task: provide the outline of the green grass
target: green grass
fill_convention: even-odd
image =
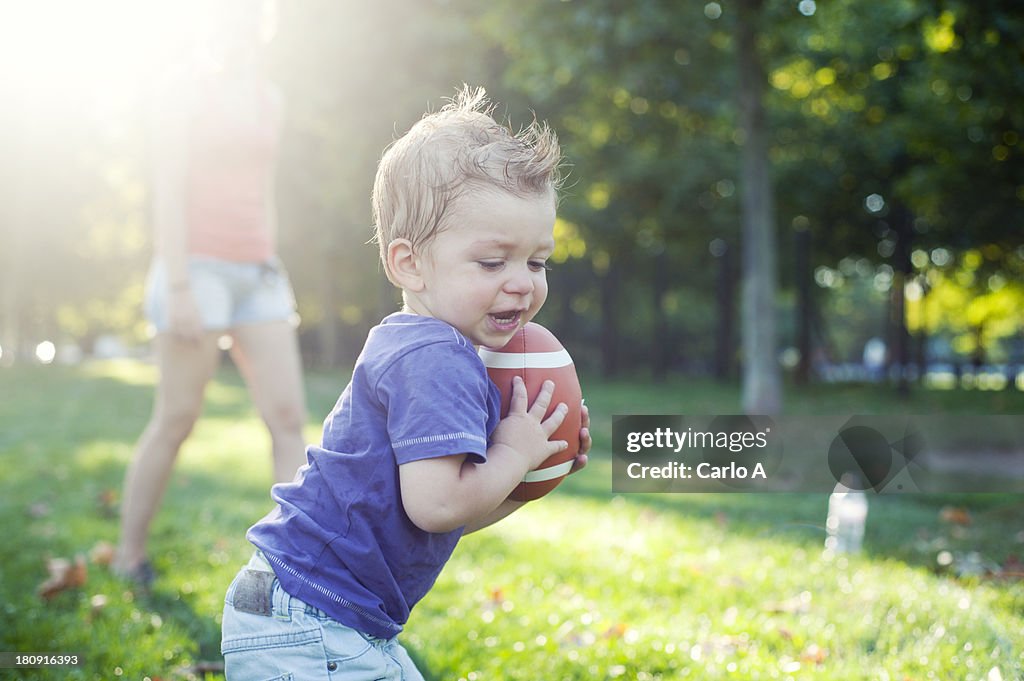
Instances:
[[[432,679],[1017,679],[1024,674],[1024,580],[992,577],[966,568],[1003,565],[1024,551],[1024,497],[1004,495],[878,497],[872,500],[864,554],[831,562],[821,557],[825,495],[611,495],[610,416],[617,413],[729,413],[737,410],[737,390],[707,382],[584,381],[597,441],[591,466],[547,498],[461,543],[432,592],[414,611],[403,640]],[[100,541],[116,542],[117,517],[106,496],[120,489],[124,469],[151,406],[154,370],[138,362],[113,362],[77,367],[19,367],[0,370],[0,520],[8,535],[0,567],[0,651],[79,652],[86,661],[78,670],[0,671],[0,679],[218,679],[218,673],[195,671],[198,661],[219,661],[219,621],[224,590],[248,554],[244,529],[269,509],[269,443],[236,374],[226,368],[209,388],[204,417],[187,443],[153,531],[151,549],[160,577],[152,595],[141,597],[92,563],[86,584],[44,603],[34,592],[46,576],[45,557],[86,554]],[[786,395],[789,413],[1024,413],[1024,396],[1018,393],[918,393],[906,404],[881,387],[820,386]],[[310,441],[346,380],[343,374],[309,375]],[[946,523],[941,510],[949,505],[966,510],[972,522],[966,525]]]

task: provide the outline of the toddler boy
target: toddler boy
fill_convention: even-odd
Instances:
[[[515,381],[509,415],[499,418],[499,394],[477,354],[477,346],[501,347],[540,310],[547,296],[546,269],[552,250],[560,151],[553,132],[536,123],[517,135],[492,119],[483,90],[464,89],[443,109],[424,118],[388,148],[380,162],[373,191],[373,209],[381,258],[389,280],[402,290],[404,307],[371,330],[349,383],[324,424],[322,442],[307,449],[307,463],[293,482],[272,488],[277,507],[247,532],[257,551],[229,588],[224,613],[222,646],[228,679],[329,679],[422,678],[396,638],[414,606],[429,591],[461,536],[499,520],[522,505],[506,498],[526,474],[568,443],[548,440],[568,411],[563,403],[546,419],[554,387],[548,382],[530,405],[522,381]],[[586,409],[576,470],[584,465],[591,444]]]

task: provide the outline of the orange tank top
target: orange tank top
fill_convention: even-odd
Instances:
[[[272,258],[275,251],[275,237],[269,209],[278,141],[278,112],[271,85],[260,81],[248,85],[212,82],[205,85],[191,121],[186,179],[188,231],[188,252],[241,262],[263,262]]]

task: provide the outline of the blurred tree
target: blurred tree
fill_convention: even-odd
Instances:
[[[656,379],[674,371],[730,374],[735,348],[737,272],[762,271],[751,314],[795,308],[794,324],[779,317],[778,340],[798,344],[804,370],[823,347],[840,359],[858,356],[857,344],[883,333],[880,296],[887,293],[896,330],[888,336],[901,366],[912,352],[903,321],[924,349],[926,334],[951,334],[963,352],[997,354],[1021,323],[1013,313],[1021,242],[1019,221],[1024,194],[1021,130],[1024,125],[1024,17],[1010,0],[896,0],[890,3],[796,0],[625,3],[621,0],[548,3],[388,0],[374,4],[309,0],[283,4],[271,68],[286,92],[288,111],[280,181],[281,247],[299,299],[305,356],[321,365],[345,362],[357,353],[367,328],[396,305],[397,295],[381,274],[371,236],[369,197],[375,166],[383,147],[463,82],[485,85],[513,123],[525,123],[534,112],[558,130],[570,165],[560,215],[551,296],[541,319],[572,345],[582,364],[599,364],[607,374],[644,367]],[[84,341],[111,329],[138,336],[142,278],[149,236],[145,212],[145,149],[138,110],[112,102],[86,106],[81,90],[44,87],[4,60],[13,106],[2,110],[0,177],[11,196],[0,208],[0,347],[24,346],[61,334]],[[758,234],[778,241],[778,265],[741,230],[741,197],[774,178],[775,208],[762,201]],[[756,58],[765,74],[763,142],[757,138],[756,97],[741,107],[736,95],[754,91],[738,75],[757,72]],[[766,274],[780,269],[779,289],[769,296]],[[774,372],[775,353],[766,351],[757,363]],[[769,338],[744,326],[744,344]],[[976,269],[967,266],[976,251],[983,259]],[[827,329],[850,329],[841,339]],[[974,283],[959,280],[970,269]]]
[[[770,176],[768,152],[769,140],[766,126],[763,96],[765,73],[757,39],[762,27],[762,0],[740,0],[737,21],[737,52],[739,75],[740,130],[744,140],[741,155],[743,282],[742,340],[744,351],[743,390],[743,408],[746,413],[776,415],[781,409],[781,377],[777,359],[776,326],[777,257],[774,191]]]
[[[7,154],[1,174],[9,178],[10,201],[5,201],[0,262],[2,301],[0,316],[0,343],[9,359],[30,357],[36,344],[46,339],[60,344],[74,341],[89,351],[99,334],[124,333],[142,339],[137,313],[141,297],[142,270],[145,266],[143,216],[145,197],[138,166],[139,139],[121,130],[105,130],[84,111],[77,125],[69,125],[28,93],[5,130]]]
[[[890,285],[890,359],[901,368],[910,363],[910,344],[905,322],[905,290],[915,276],[910,257],[915,250],[944,246],[959,250],[988,242],[1007,248],[1020,241],[1018,221],[1024,180],[1015,131],[1020,128],[1021,87],[1005,91],[1005,84],[1022,78],[1020,45],[1023,25],[1011,2],[902,2],[874,5],[848,0],[814,6],[807,21],[790,24],[795,33],[785,38],[799,46],[769,74],[774,93],[769,100],[779,131],[773,155],[779,167],[781,220],[810,226],[816,262],[828,265],[853,254],[888,263],[894,273]]]
[[[313,0],[303,3],[283,3],[273,69],[285,93],[288,112],[280,177],[283,258],[296,265],[290,269],[303,321],[303,348],[306,359],[329,366],[354,360],[370,326],[397,307],[398,294],[382,275],[375,245],[367,244],[373,235],[370,212],[370,197],[376,165],[386,145],[416,122],[427,106],[436,108],[464,82],[480,84],[487,73],[483,44],[471,34],[461,9],[448,3],[393,0],[371,3]]]
[[[991,361],[1006,362],[1011,360],[1022,361],[1024,357],[1013,357],[1000,343],[1019,335],[1024,307],[1024,249],[1006,251],[989,245],[983,249],[971,249],[963,253],[958,262],[950,262],[944,267],[933,266],[926,269],[923,276],[908,291],[908,327],[914,331],[923,330],[932,335],[942,332],[952,335],[953,350],[970,359],[972,364],[981,365]],[[921,261],[925,261],[926,255],[921,253]]]
[[[708,245],[715,237],[733,242],[737,229],[734,106],[720,97],[735,77],[729,66],[730,35],[699,5],[652,2],[637,5],[605,0],[599,2],[526,5],[493,3],[481,17],[482,31],[501,46],[507,63],[505,83],[560,132],[572,173],[560,213],[577,227],[586,245],[587,267],[572,270],[596,280],[598,324],[587,316],[558,330],[569,337],[579,328],[599,334],[601,367],[606,375],[618,372],[624,358],[629,364],[646,363],[655,377],[663,377],[672,367],[709,370],[714,349],[714,269],[709,267]],[[586,281],[568,287],[577,292]]]

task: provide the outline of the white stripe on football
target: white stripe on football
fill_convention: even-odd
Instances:
[[[482,347],[478,352],[487,369],[518,369],[522,368],[541,369],[557,368],[574,364],[571,357],[565,349],[553,352],[507,353],[493,351]]]
[[[516,332],[503,348],[479,348],[479,355],[490,377],[501,393],[501,416],[506,416],[509,409],[513,379],[516,375],[523,379],[530,404],[536,398],[545,380],[553,380],[555,388],[546,417],[550,415],[559,403],[565,403],[569,410],[559,428],[555,430],[550,439],[568,441],[569,448],[550,457],[534,470],[527,473],[520,484],[510,493],[510,498],[519,501],[528,501],[542,497],[556,487],[570,471],[580,447],[579,435],[582,419],[582,393],[572,358],[560,342],[549,330],[534,322],[529,322]]]
[[[572,467],[574,460],[570,460],[560,464],[546,468],[541,468],[527,472],[522,481],[526,483],[542,482],[559,478],[568,474]]]

